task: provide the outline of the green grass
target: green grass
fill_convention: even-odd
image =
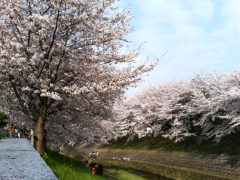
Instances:
[[[2,133],[4,132],[0,131],[0,140],[5,137]]]
[[[115,178],[121,180],[145,180],[145,179],[141,177],[125,171],[121,170],[110,169],[106,169],[105,171],[110,174]]]
[[[73,159],[65,156],[53,151],[48,149],[47,152],[47,154],[44,154],[43,158],[47,164],[59,180],[107,180],[107,178],[96,175],[91,173],[89,169],[86,168],[84,164]]]
[[[85,167],[85,165],[71,158],[67,157],[49,149],[47,149],[47,153],[43,154],[43,158],[47,164],[59,180],[107,180],[107,178],[96,175],[91,173],[91,171]],[[128,180],[143,180],[145,179],[138,176],[122,170],[116,171],[118,170],[108,169],[104,169],[104,172],[109,175],[115,178],[115,179]],[[117,166],[121,168],[130,168],[128,169],[134,168],[128,164],[109,162],[108,165],[113,166]],[[95,162],[99,164],[101,163]]]
[[[164,138],[160,136],[154,138],[152,137],[145,137],[140,139],[136,137],[133,141],[131,141],[127,142],[127,137],[124,137],[115,141],[110,141],[111,145],[102,145],[98,148],[117,149],[123,149],[127,150],[131,149],[142,150],[150,150],[163,151],[190,152],[200,153],[213,154],[217,154],[236,155],[240,155],[240,132],[236,132],[238,133],[228,135],[223,138],[222,139],[219,143],[216,142],[212,139],[205,141],[201,141],[203,142],[199,144],[196,139],[196,137],[186,137],[185,140],[177,143],[174,143],[172,140]]]

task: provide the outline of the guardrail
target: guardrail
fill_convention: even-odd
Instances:
[[[17,135],[19,134],[11,131],[9,131],[5,129],[0,129],[1,132],[2,130],[2,132],[6,138],[18,138],[19,136]]]
[[[17,133],[10,131],[9,131],[5,129],[1,129],[0,127],[0,130],[5,137],[5,138],[9,139],[7,138],[25,138],[30,141],[30,137],[26,136],[21,133]]]

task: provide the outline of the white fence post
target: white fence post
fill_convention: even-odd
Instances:
[[[35,130],[31,129],[31,143],[34,148],[34,131]]]

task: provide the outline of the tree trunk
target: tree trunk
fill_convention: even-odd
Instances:
[[[44,146],[44,128],[46,117],[47,112],[47,108],[46,106],[42,106],[40,110],[40,113],[37,123],[35,123],[35,127],[36,143],[36,149],[41,156],[42,156],[45,151]]]

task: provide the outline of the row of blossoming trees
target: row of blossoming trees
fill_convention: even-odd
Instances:
[[[118,114],[117,119],[117,125],[121,119],[127,119],[132,118],[132,120],[128,122],[130,135],[134,129],[130,126],[136,126],[136,124],[131,124],[132,121],[138,122],[138,126],[144,126],[149,123],[152,129],[152,133],[156,136],[160,134],[164,137],[173,139],[177,142],[183,139],[187,136],[196,136],[199,141],[212,138],[217,141],[228,134],[233,133],[240,129],[239,127],[240,123],[240,71],[234,71],[229,74],[208,74],[204,73],[196,74],[192,80],[188,81],[172,81],[162,84],[151,85],[133,97],[120,102],[115,109],[115,113]]]

